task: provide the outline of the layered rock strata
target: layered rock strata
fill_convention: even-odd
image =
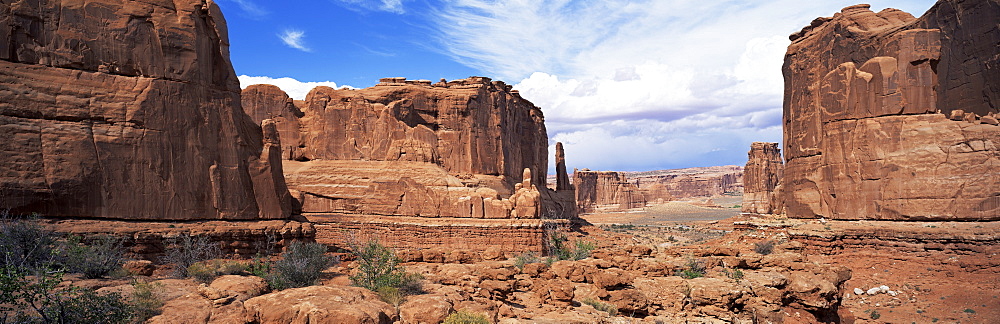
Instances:
[[[540,252],[544,241],[541,218],[551,219],[572,218],[576,215],[573,190],[551,190],[545,187],[548,144],[541,111],[505,83],[480,77],[438,82],[385,77],[377,86],[364,89],[314,88],[298,106],[276,87],[263,85],[249,86],[244,91],[244,107],[251,116],[275,120],[282,143],[286,179],[306,218],[317,223],[317,241],[334,246],[346,246],[345,231],[362,236],[375,237],[397,248],[409,250],[437,247],[482,251],[490,247]]]
[[[639,190],[637,184],[629,180],[623,172],[611,171],[592,171],[588,169],[579,170],[574,169],[574,185],[576,189],[576,199],[579,212],[584,213],[594,212],[600,209],[605,210],[618,211],[645,207],[646,199]]]
[[[783,165],[778,143],[755,142],[751,144],[751,149],[748,153],[748,161],[744,170],[744,187],[742,209],[745,213],[768,214],[780,213],[779,204],[776,200],[779,194],[775,192],[778,186],[782,175]]]
[[[725,166],[701,167],[678,169],[637,172],[629,172],[625,174],[630,178],[635,179],[639,188],[648,201],[660,203],[675,200],[705,197],[711,197],[731,193],[743,192],[743,168],[739,166]]]
[[[217,5],[206,0],[180,0],[164,2],[95,1],[24,1],[0,3],[0,129],[0,196],[0,209],[8,209],[13,213],[39,213],[48,217],[82,217],[149,220],[266,219],[288,218],[292,203],[284,184],[276,136],[262,136],[261,127],[241,111],[239,84],[229,60],[226,23]]]
[[[251,116],[276,120],[284,151],[286,176],[305,213],[339,213],[369,215],[478,218],[538,218],[543,214],[541,197],[548,194],[543,186],[547,162],[547,139],[541,111],[502,82],[480,77],[432,84],[428,81],[385,78],[375,87],[360,90],[319,87],[311,91],[299,111],[283,91],[272,86],[261,85],[249,86],[244,91],[244,107]]]
[[[995,46],[1000,40],[1000,2],[993,0],[957,1],[940,1],[919,19],[893,8],[873,13],[866,4],[848,7],[830,18],[820,18],[793,36],[782,67],[785,78],[784,125],[786,163],[783,180],[785,209],[790,217],[807,218],[906,220],[950,220],[967,221],[1000,220],[1000,127],[993,125],[1000,101],[1000,47]]]
[[[282,249],[293,241],[312,241],[316,234],[316,229],[311,223],[284,220],[234,221],[157,222],[84,219],[50,219],[42,223],[46,228],[56,232],[85,237],[99,237],[108,235],[125,239],[124,243],[129,252],[148,260],[159,260],[171,246],[171,242],[184,235],[196,238],[205,238],[209,241],[218,244],[223,254],[228,256],[251,257],[260,253],[273,253]]]

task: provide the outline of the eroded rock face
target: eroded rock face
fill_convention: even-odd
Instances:
[[[222,219],[275,219],[289,217],[291,201],[283,182],[279,150],[270,149],[275,140],[265,140],[260,127],[241,111],[239,84],[229,61],[227,28],[223,16],[214,2],[202,0],[182,0],[163,2],[79,1],[38,1],[0,2],[0,137],[5,139],[0,145],[0,208],[17,213],[38,212],[46,216],[160,220]]]
[[[821,18],[792,37],[783,68],[785,79],[784,122],[786,164],[783,183],[785,209],[790,217],[807,218],[917,220],[1000,220],[1000,145],[1000,128],[989,123],[1000,105],[1000,86],[994,80],[1000,80],[1000,49],[995,45],[1000,39],[1000,30],[995,22],[1000,18],[1000,3],[992,0],[973,1],[940,1],[920,19],[892,8],[874,14],[866,4],[848,7],[831,18]]]
[[[582,170],[574,170],[574,184],[576,191],[578,208],[579,212],[592,212],[602,205],[610,205],[617,210],[621,210],[644,207],[646,203],[645,197],[639,192],[637,184],[629,180],[623,172],[609,171],[593,171],[585,169]]]
[[[633,172],[625,173],[629,178],[635,179],[640,189],[648,201],[661,203],[673,200],[678,200],[699,197],[710,197],[730,193],[742,192],[743,188],[743,170],[742,166],[729,165],[727,166],[699,167],[679,169]]]
[[[255,123],[259,124],[268,118],[273,121],[280,138],[282,159],[289,160],[297,156],[297,151],[301,143],[301,137],[299,131],[300,124],[299,120],[304,114],[294,105],[294,101],[283,91],[276,86],[267,84],[248,85],[242,92],[241,99],[243,109]]]
[[[541,111],[502,82],[479,77],[432,84],[427,81],[408,81],[402,78],[386,78],[377,86],[359,90],[318,87],[312,90],[299,111],[285,93],[271,85],[256,85],[245,88],[243,98],[248,114],[258,119],[269,118],[275,121],[283,147],[287,179],[301,202],[303,213],[338,213],[367,215],[480,218],[539,218],[546,206],[555,209],[555,203],[541,202],[559,200],[543,186],[547,164],[547,139]]]
[[[777,143],[753,142],[748,153],[748,161],[744,170],[744,188],[742,208],[742,212],[764,214],[780,213],[775,202],[776,189],[782,176],[783,165],[779,148]]]

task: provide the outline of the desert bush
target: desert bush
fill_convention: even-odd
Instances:
[[[83,274],[87,278],[93,279],[105,277],[115,271],[120,269],[125,261],[124,239],[111,236],[102,236],[93,240],[88,244],[84,244],[80,236],[71,236],[59,245],[58,259],[68,272]]]
[[[174,265],[174,275],[178,277],[188,277],[188,267],[198,262],[217,258],[222,254],[219,245],[210,241],[208,237],[193,237],[188,234],[184,234],[168,241],[166,252],[162,259],[163,263],[168,263]]]
[[[528,264],[541,262],[542,260],[533,252],[525,252],[515,257],[515,265],[519,270],[523,270],[524,266]]]
[[[380,287],[376,292],[382,301],[383,301],[398,308],[405,300],[405,294],[399,288],[393,287]]]
[[[327,246],[317,243],[310,243],[294,242],[281,254],[281,258],[270,267],[271,273],[268,281],[272,288],[278,290],[290,288],[304,287],[314,285],[320,277],[322,271],[335,264],[340,260],[325,254],[327,251]]]
[[[45,229],[39,224],[37,214],[29,217],[18,217],[11,215],[6,211],[1,211],[0,216],[0,266],[6,267],[11,266],[21,269],[37,269],[44,266],[52,265],[56,242],[56,237],[54,233]]]
[[[558,230],[551,230],[549,233],[546,248],[549,255],[550,256],[558,260],[581,260],[589,257],[591,252],[595,249],[596,245],[592,242],[581,240],[576,240],[572,246],[568,245],[568,239],[565,234]]]
[[[187,268],[187,272],[188,276],[200,282],[209,283],[219,276],[224,275],[242,275],[248,273],[248,265],[242,262],[233,260],[223,260],[216,259],[197,262]]]
[[[119,293],[98,294],[92,290],[73,286],[67,287],[58,287],[62,280],[63,272],[40,270],[33,272],[14,266],[5,266],[0,269],[0,322],[7,323],[129,323],[133,318],[132,308]]]
[[[618,310],[616,306],[610,303],[607,303],[596,299],[590,298],[586,298],[581,301],[581,303],[594,307],[596,310],[606,312],[611,316],[615,316],[618,314]]]
[[[767,255],[773,253],[774,243],[775,242],[768,240],[767,241],[757,242],[754,247],[754,251],[762,255]]]
[[[734,269],[730,270],[728,269],[724,269],[723,271],[728,278],[738,281],[742,280],[744,277],[744,273],[739,269]]]
[[[693,258],[689,258],[685,266],[685,268],[678,270],[677,275],[685,279],[692,279],[702,277],[705,275],[706,269],[704,263],[701,261]]]
[[[451,314],[447,317],[445,319],[441,324],[490,324],[491,321],[486,315],[469,311],[464,310],[460,310]]]
[[[161,292],[163,288],[162,284],[136,281],[132,284],[134,291],[131,297],[130,304],[132,305],[134,317],[134,322],[138,323],[142,323],[151,318],[160,314],[164,303],[162,299]]]
[[[393,251],[376,240],[368,240],[367,242],[356,244],[352,244],[352,253],[355,257],[358,272],[350,277],[355,285],[374,291],[378,291],[382,287],[397,287],[402,284],[406,272],[399,266],[400,260]]]

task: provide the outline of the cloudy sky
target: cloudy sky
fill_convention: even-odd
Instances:
[[[485,76],[508,82],[544,111],[551,146],[564,142],[569,168],[635,171],[745,163],[751,141],[781,142],[782,61],[789,35],[819,16],[829,16],[860,0],[826,0],[822,1],[670,0],[623,1],[615,0],[522,0],[500,1],[468,0],[315,0],[311,1],[217,0],[229,21],[232,61],[243,86],[271,82],[300,100],[316,85],[369,87],[385,76],[435,80]],[[893,7],[919,16],[935,2],[930,0],[870,0],[874,12]]]

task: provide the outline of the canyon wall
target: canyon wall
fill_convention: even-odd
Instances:
[[[996,121],[1000,99],[1000,27],[1000,2],[995,0],[940,1],[919,19],[893,8],[874,13],[865,5],[850,6],[830,18],[819,18],[792,37],[783,68],[785,80],[784,125],[786,163],[783,179],[783,200],[788,216],[798,218],[983,221],[1000,219],[1000,128]]]
[[[279,89],[269,85],[252,85],[244,89],[243,106],[251,117],[274,121],[283,145],[283,167],[289,187],[304,217],[315,224],[317,242],[342,247],[350,241],[349,235],[376,237],[398,249],[417,250],[435,247],[482,251],[488,248],[540,252],[544,238],[543,227],[553,219],[575,219],[576,209],[572,188],[546,189],[548,142],[542,111],[502,82],[482,77],[471,77],[467,79],[436,82],[385,77],[377,86],[364,89],[335,89],[319,86],[310,92],[305,101],[295,102]],[[561,176],[568,179],[563,167]],[[557,154],[564,164],[565,156]]]
[[[139,1],[35,1],[0,2],[0,138],[0,207],[16,214],[36,212],[48,217],[85,217],[154,220],[241,219],[284,219],[291,213],[291,199],[283,180],[279,147],[273,123],[263,129],[242,112],[239,83],[229,60],[226,23],[217,5],[207,0]]]
[[[600,209],[614,211],[619,211],[644,207],[646,203],[645,197],[640,193],[637,185],[626,177],[624,172],[610,171],[592,171],[588,169],[575,170],[573,184],[576,189],[577,210],[582,213],[594,212]]]
[[[775,192],[782,176],[783,164],[778,143],[755,142],[751,144],[751,149],[748,153],[748,161],[744,169],[744,187],[742,207],[742,212],[761,214],[777,214],[781,212],[779,208],[780,203],[775,200],[781,195]]]
[[[715,166],[711,167],[701,167],[678,169],[637,172],[627,172],[626,175],[631,179],[635,179],[640,190],[648,201],[661,203],[670,201],[721,195],[727,193],[737,193],[743,191],[743,168],[739,166]]]
[[[337,89],[318,87],[311,91],[299,110],[281,89],[267,85],[253,85],[244,89],[244,107],[249,115],[259,119],[269,118],[275,121],[282,143],[286,178],[304,213],[340,213],[364,215],[477,218],[540,218],[543,212],[542,198],[550,198],[551,193],[544,186],[547,158],[547,139],[541,111],[502,82],[480,77],[435,83],[394,78],[382,79],[378,86],[364,89]]]

